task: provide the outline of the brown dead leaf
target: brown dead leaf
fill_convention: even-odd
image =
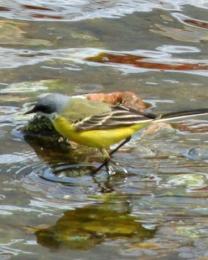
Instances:
[[[167,61],[161,62],[160,63],[158,59],[154,60],[151,60],[148,58],[144,56],[140,56],[131,54],[127,54],[119,53],[117,54],[113,53],[103,52],[99,54],[98,55],[86,58],[87,61],[89,61],[101,63],[122,64],[127,64],[136,67],[148,69],[169,70],[185,71],[188,70],[207,70],[208,68],[208,64],[202,63],[186,63],[176,62],[176,61],[171,63],[171,61],[168,63]]]
[[[148,104],[144,103],[144,102],[139,96],[132,92],[128,91],[117,91],[119,92],[103,93],[96,93],[88,94],[87,97],[89,100],[100,101],[113,105],[120,104],[125,105],[123,106],[134,108],[134,109],[142,111],[148,107]]]

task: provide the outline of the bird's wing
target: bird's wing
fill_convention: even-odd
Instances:
[[[92,101],[85,98],[76,97],[76,96],[72,98],[71,99],[68,105],[61,113],[61,115],[68,119],[68,120],[72,122],[76,121],[80,121],[86,118],[104,113],[109,112],[111,111],[111,107],[110,105],[103,102],[96,101]]]
[[[132,109],[122,106],[118,105],[113,107],[112,107],[111,111],[88,117],[74,124],[75,128],[79,131],[88,130],[98,130],[111,129],[119,127],[129,126],[140,122],[146,122],[151,121],[151,120],[156,118],[155,114],[142,113]]]

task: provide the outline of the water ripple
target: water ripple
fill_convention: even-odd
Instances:
[[[86,64],[89,66],[95,66],[112,67],[126,73],[138,73],[152,71],[156,71],[160,72],[162,71],[183,73],[194,74],[208,77],[207,69],[208,71],[208,60],[174,57],[174,54],[179,54],[187,52],[198,52],[199,50],[193,47],[175,46],[162,46],[157,48],[157,50],[145,50],[123,51],[122,52],[105,50],[96,48],[72,48],[41,51],[34,51],[33,57],[29,57],[22,55],[26,50],[0,48],[0,58],[2,55],[2,63],[0,63],[0,68],[16,68],[27,65],[42,64],[43,68],[50,64],[49,68],[53,69],[53,68],[62,70],[65,69],[74,70],[74,64],[76,64],[76,70],[80,70],[79,66]],[[16,92],[19,88],[19,92],[27,90],[27,83],[23,83],[24,85],[19,84],[17,85],[11,85],[2,89],[0,93]],[[46,87],[39,85],[38,88],[46,89]],[[6,63],[4,56],[7,55]],[[54,67],[51,63],[51,60],[54,64]],[[34,91],[33,87],[30,91]]]
[[[36,0],[31,3],[25,0],[17,0],[15,1],[10,0],[6,1],[0,1],[0,16],[7,18],[14,18],[24,20],[38,20],[75,21],[87,19],[91,19],[103,17],[106,18],[117,18],[129,14],[136,12],[149,12],[155,9],[169,10],[176,11],[180,11],[186,5],[191,5],[195,7],[207,9],[207,3],[203,1],[191,1],[187,0],[181,1],[182,0],[172,2],[172,0],[162,1],[153,0],[149,1],[141,0],[120,0],[114,1],[112,0],[108,1],[72,0],[74,1],[60,0],[61,1],[56,0],[52,1],[46,0]]]

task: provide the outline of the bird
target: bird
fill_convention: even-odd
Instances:
[[[31,109],[25,112],[25,114],[40,113],[49,118],[57,132],[70,140],[83,145],[96,148],[100,150],[103,156],[104,161],[100,166],[95,169],[94,173],[98,172],[104,165],[108,170],[108,164],[111,160],[111,156],[130,140],[133,135],[153,122],[173,121],[179,119],[185,119],[190,117],[208,114],[208,108],[193,109],[173,112],[158,115],[148,112],[142,112],[120,104],[114,105],[110,105],[104,102],[87,99],[85,95],[68,96],[63,94],[55,93],[50,93],[39,97],[39,98]],[[109,152],[111,146],[119,143],[119,145],[114,149]]]

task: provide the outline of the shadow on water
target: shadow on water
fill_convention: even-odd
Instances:
[[[64,142],[57,142],[51,141],[43,136],[35,136],[25,135],[24,138],[27,143],[32,147],[37,155],[44,163],[43,165],[34,170],[40,178],[50,182],[60,183],[64,185],[73,186],[80,185],[84,185],[90,186],[85,183],[87,177],[90,181],[90,185],[96,186],[101,193],[110,192],[114,190],[113,186],[116,185],[113,180],[118,177],[120,182],[126,178],[126,173],[124,169],[120,166],[114,166],[112,169],[113,173],[112,176],[106,172],[105,167],[96,174],[94,174],[94,171],[99,164],[102,163],[102,155],[98,152],[95,156],[95,149],[91,149],[87,147],[80,146],[72,147],[71,145]]]

